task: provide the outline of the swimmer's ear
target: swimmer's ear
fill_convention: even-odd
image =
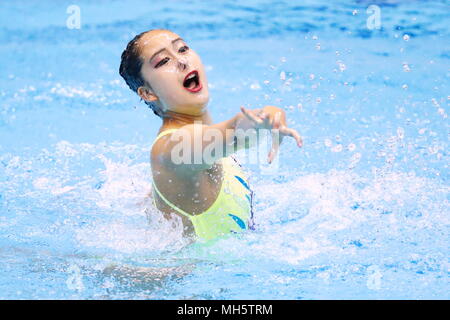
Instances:
[[[137,91],[138,95],[144,100],[148,102],[153,102],[158,100],[158,97],[147,87],[142,86],[137,89]]]

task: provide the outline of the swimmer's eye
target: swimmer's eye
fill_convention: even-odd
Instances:
[[[185,45],[186,46],[182,46],[178,51],[180,53],[181,53],[185,52],[189,50],[189,47]]]
[[[170,60],[168,59],[170,58],[166,57],[165,58],[158,62],[155,66],[155,68],[157,68],[165,64]]]

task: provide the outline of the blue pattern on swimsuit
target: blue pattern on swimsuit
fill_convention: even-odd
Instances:
[[[244,187],[250,191],[251,191],[248,185],[241,177],[237,176],[234,177],[237,179],[240,183],[241,181],[241,183]]]
[[[246,229],[246,226],[243,220],[238,217],[232,214],[228,214],[239,226],[242,229]]]

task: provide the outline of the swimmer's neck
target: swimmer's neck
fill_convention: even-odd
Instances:
[[[170,111],[165,111],[163,119],[163,127],[179,127],[190,124],[194,124],[195,122],[199,122],[205,125],[211,125],[213,122],[208,110],[200,115],[192,115]]]

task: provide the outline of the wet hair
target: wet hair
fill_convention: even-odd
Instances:
[[[140,38],[144,35],[150,31],[145,31],[135,36],[128,44],[126,48],[123,52],[121,56],[121,62],[119,72],[131,90],[137,93],[138,88],[146,84],[143,78],[141,73],[141,69],[143,62],[140,56],[140,51],[137,45]],[[161,111],[159,107],[153,102],[144,101],[152,110],[158,116],[162,117]]]

